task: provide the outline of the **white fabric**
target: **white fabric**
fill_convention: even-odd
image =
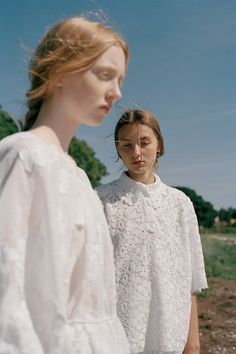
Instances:
[[[116,314],[115,274],[112,243],[100,200],[92,189],[86,175],[67,154],[60,151],[56,146],[48,144],[29,132],[22,132],[11,136],[0,142],[0,354],[125,354],[129,353],[128,344],[123,328]]]
[[[119,179],[98,188],[98,193],[103,202],[114,245],[115,253],[116,274],[118,297],[118,314],[123,324],[131,346],[131,353],[161,354],[166,353],[179,354],[183,351],[187,338],[189,324],[191,301],[191,294],[207,287],[200,237],[196,218],[192,203],[186,195],[178,190],[163,184],[157,175],[155,183],[147,185],[134,181],[123,173]]]

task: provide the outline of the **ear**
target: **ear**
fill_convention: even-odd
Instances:
[[[156,153],[156,162],[157,162],[160,155],[160,153],[159,149]]]

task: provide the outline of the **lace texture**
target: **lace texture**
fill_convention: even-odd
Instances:
[[[201,244],[196,217],[191,201],[185,194],[162,183],[157,175],[155,184],[146,185],[136,182],[123,173],[119,179],[98,188],[98,194],[103,202],[114,245],[118,299],[117,307],[119,316],[127,334],[131,348],[131,353],[160,354],[172,353],[177,354],[182,353],[187,339],[191,304],[191,294],[207,287]]]

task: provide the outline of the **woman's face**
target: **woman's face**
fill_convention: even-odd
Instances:
[[[59,103],[67,116],[72,118],[76,125],[84,124],[92,126],[97,126],[110,111],[115,100],[120,99],[122,95],[121,92],[120,87],[125,75],[125,56],[123,51],[120,46],[113,45],[104,52],[96,61],[91,68],[83,72],[77,74],[65,75],[62,79],[58,88],[59,96]]]
[[[157,153],[161,151],[156,137],[154,132],[150,127],[143,124],[138,124],[134,123],[132,124],[128,124],[121,127],[118,133],[119,140],[117,145],[117,149],[119,154],[131,177],[135,180],[143,181],[147,181],[147,177],[153,174],[154,167],[156,162]]]

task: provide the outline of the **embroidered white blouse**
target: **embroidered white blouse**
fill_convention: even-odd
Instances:
[[[118,314],[125,329],[130,343],[132,353],[161,354],[167,353],[178,354],[182,353],[187,339],[190,315],[191,301],[191,294],[207,287],[201,243],[196,216],[190,199],[183,192],[163,184],[157,174],[155,183],[146,185],[133,180],[123,173],[119,179],[98,188],[98,193],[103,202],[115,249],[116,276],[118,296]]]
[[[0,354],[129,354],[129,346],[122,326],[116,315],[115,273],[113,255],[113,249],[101,202],[92,188],[83,170],[77,168],[76,164],[67,154],[60,151],[56,146],[48,144],[30,132],[22,132],[8,137],[0,142]]]

